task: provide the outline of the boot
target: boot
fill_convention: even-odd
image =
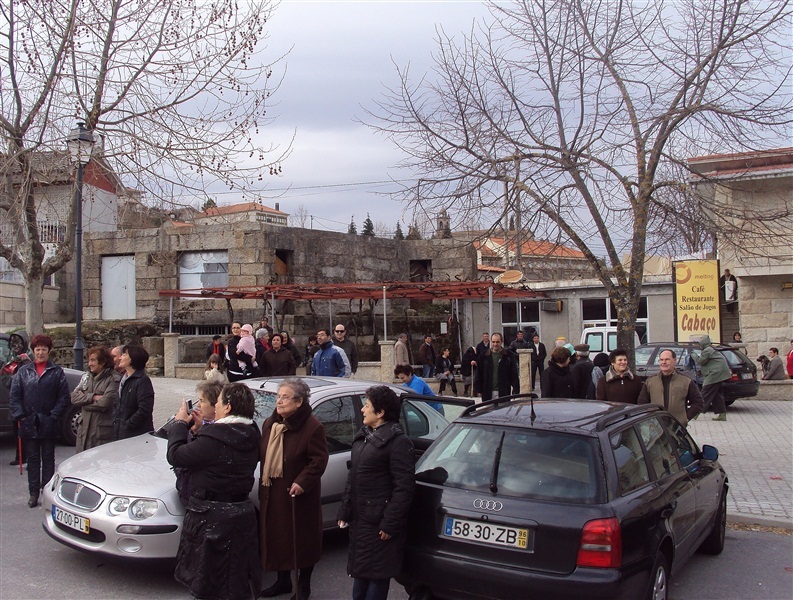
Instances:
[[[277,579],[274,584],[264,590],[260,593],[260,597],[268,598],[292,592],[291,571],[278,571]]]
[[[310,596],[311,590],[310,583],[313,570],[313,565],[310,567],[299,569],[298,588],[298,593],[292,596],[290,600],[308,600]]]
[[[727,412],[719,414],[711,420],[715,421],[726,421],[727,419]]]
[[[30,508],[35,508],[38,504],[39,498],[39,494],[37,493],[33,493],[35,494],[31,494],[27,503]]]

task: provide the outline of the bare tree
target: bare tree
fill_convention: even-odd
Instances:
[[[586,257],[617,309],[619,343],[633,354],[633,335],[640,298],[652,200],[665,188],[679,186],[681,181],[664,179],[661,168],[669,163],[685,166],[685,156],[768,146],[784,136],[783,126],[789,122],[791,99],[781,91],[789,73],[790,16],[788,2],[751,2],[743,0],[691,0],[631,2],[627,0],[522,0],[512,4],[492,3],[490,22],[473,26],[470,35],[455,39],[439,30],[435,77],[413,82],[407,68],[400,71],[400,87],[390,90],[371,114],[372,126],[392,138],[409,156],[402,165],[418,174],[420,183],[402,194],[403,199],[428,211],[452,205],[460,219],[493,223],[519,208],[523,228],[577,247]],[[504,201],[504,182],[515,190]]]
[[[68,213],[65,231],[53,254],[46,258],[39,227],[41,195],[35,187],[48,179],[47,172],[69,167],[64,157],[64,137],[79,119],[101,140],[97,165],[115,172],[127,186],[146,191],[151,202],[169,205],[177,194],[193,195],[199,206],[217,186],[237,190],[242,195],[257,188],[264,177],[278,171],[282,156],[273,157],[274,149],[256,141],[267,121],[266,102],[278,84],[270,81],[271,67],[262,63],[260,49],[270,11],[270,0],[237,3],[232,0],[96,0],[32,0],[1,5],[0,70],[2,74],[0,127],[4,144],[0,214],[4,233],[0,243],[0,255],[24,275],[26,295],[26,327],[32,334],[42,330],[42,288],[45,277],[61,269],[71,258],[74,246],[75,202]]]
[[[291,225],[296,227],[305,228],[308,222],[309,222],[310,216],[307,208],[304,204],[300,204],[294,212],[290,216]]]

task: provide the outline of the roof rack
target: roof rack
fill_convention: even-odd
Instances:
[[[596,431],[603,431],[608,427],[616,423],[624,420],[628,418],[639,414],[653,412],[661,410],[660,405],[650,404],[634,405],[626,404],[626,409],[616,413],[609,413],[599,418],[595,425]]]
[[[494,406],[496,407],[502,404],[507,404],[516,400],[529,399],[534,400],[540,397],[535,393],[524,393],[522,394],[516,394],[502,397],[494,398],[474,404],[468,407],[461,413],[460,417],[468,415],[484,408]]]

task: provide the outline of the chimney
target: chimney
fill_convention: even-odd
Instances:
[[[275,209],[276,211],[280,211],[280,205],[277,201],[275,204]]]

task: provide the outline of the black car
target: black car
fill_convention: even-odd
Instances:
[[[430,447],[416,464],[416,485],[403,571],[399,578],[412,598],[486,599],[523,598],[667,598],[671,576],[698,549],[711,554],[721,553],[724,544],[728,482],[714,446],[699,448],[682,424],[656,405],[634,405],[581,400],[531,400],[524,396],[484,402],[466,410]]]
[[[10,387],[13,376],[3,372],[0,376],[0,431],[13,431],[13,423],[10,419]],[[61,430],[61,437],[67,445],[75,445],[76,437],[81,418],[80,408],[70,405],[62,421]],[[10,335],[0,332],[0,370],[4,367],[12,355],[9,345]],[[64,368],[70,393],[78,384],[84,372],[68,368]]]
[[[642,380],[659,373],[659,367],[658,361],[661,350],[671,349],[675,352],[677,359],[677,371],[696,381],[698,385],[702,386],[702,377],[691,355],[700,353],[699,345],[694,342],[654,342],[641,345],[635,351],[637,376]],[[744,397],[753,397],[758,394],[760,383],[757,377],[757,366],[740,350],[732,346],[720,344],[713,344],[713,348],[722,354],[726,359],[732,374],[731,379],[725,382],[721,388],[727,405],[733,404],[736,399]]]

